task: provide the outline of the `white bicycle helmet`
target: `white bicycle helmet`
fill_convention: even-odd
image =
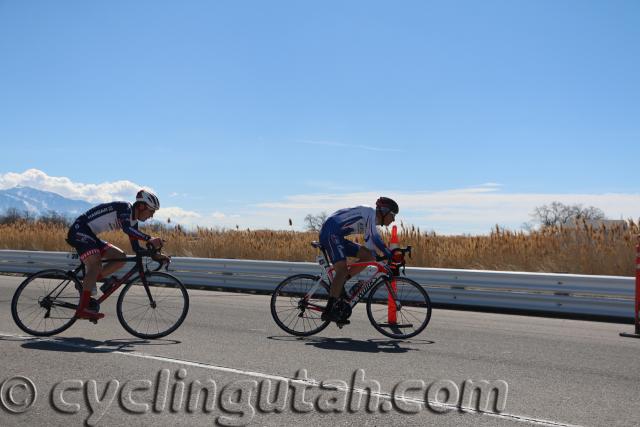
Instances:
[[[159,200],[156,195],[152,193],[145,190],[140,190],[136,196],[136,202],[142,202],[146,204],[150,209],[157,210],[160,208]]]

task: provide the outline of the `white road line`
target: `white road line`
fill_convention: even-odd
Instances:
[[[177,364],[210,370],[247,376],[299,384],[315,387],[321,387],[321,382],[310,379],[305,380],[298,378],[293,378],[245,370],[214,365],[205,363],[148,354],[140,352],[125,352],[106,347],[96,347],[79,343],[72,343],[55,338],[45,338],[12,334],[0,332],[0,337],[6,337],[26,341],[51,342],[61,346],[85,349],[93,351],[101,351],[107,353]],[[412,398],[403,398],[404,401],[424,406],[438,406],[453,410],[462,410],[466,413],[470,413],[507,420],[543,426],[562,427],[582,427],[577,425],[530,417],[522,415],[478,411],[474,409],[452,405]],[[363,394],[369,393],[381,399],[390,400],[395,399],[391,393],[375,393],[364,389],[335,387],[336,391],[355,392]]]

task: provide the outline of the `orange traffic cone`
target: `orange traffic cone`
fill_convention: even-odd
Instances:
[[[397,324],[397,311],[395,301],[390,293],[388,296],[388,324]],[[392,232],[389,247],[392,251],[399,247],[399,242],[397,232],[397,226],[394,225],[392,228]],[[396,281],[394,278],[391,283],[392,288],[394,292],[397,292],[397,286]]]

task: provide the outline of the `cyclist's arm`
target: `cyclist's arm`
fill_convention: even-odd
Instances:
[[[139,230],[138,230],[137,226],[131,226],[130,224],[126,227],[123,223],[123,231],[127,234],[129,235],[130,239],[148,241],[152,239],[152,237],[146,234]]]
[[[144,250],[144,248],[140,245],[139,240],[135,239],[130,237],[130,243],[132,248],[134,252],[139,252]]]
[[[373,215],[367,215],[367,222],[365,232],[365,238],[366,246],[373,251],[378,250],[384,254],[386,258],[390,258],[392,254],[385,244],[380,235],[376,226],[375,217],[375,210],[373,210]]]
[[[132,225],[130,219],[130,212],[123,212],[118,215],[118,218],[122,226],[122,230],[128,235],[130,239],[135,240],[139,240],[148,241],[152,239],[152,237],[143,232],[138,229],[138,225]]]

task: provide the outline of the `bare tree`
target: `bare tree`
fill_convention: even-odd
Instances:
[[[316,215],[309,214],[304,218],[305,228],[309,231],[319,232],[323,223],[324,223],[327,217],[327,212],[321,212],[320,214]]]
[[[38,221],[47,224],[63,226],[67,227],[71,225],[72,219],[64,215],[52,210],[49,210],[38,218]]]
[[[12,224],[23,221],[29,222],[33,221],[34,217],[31,213],[26,210],[21,211],[16,208],[11,207],[7,209],[0,217],[0,224],[6,225],[7,224]]]
[[[598,220],[605,219],[605,214],[601,209],[591,206],[583,208],[581,204],[568,205],[555,201],[549,205],[545,205],[535,208],[531,215],[533,221],[543,227],[560,226],[567,225],[581,219],[590,220]]]

